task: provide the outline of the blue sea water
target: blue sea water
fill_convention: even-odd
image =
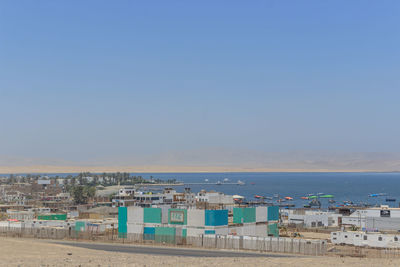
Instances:
[[[254,195],[271,196],[278,193],[280,197],[293,197],[293,201],[285,202],[297,205],[295,207],[302,207],[310,201],[299,198],[308,194],[326,193],[334,195],[336,203],[333,205],[343,204],[343,201],[351,201],[355,203],[368,203],[374,205],[384,204],[394,207],[398,207],[400,198],[400,173],[303,173],[244,173],[132,173],[132,175],[141,176],[145,178],[152,176],[163,180],[172,179],[188,183],[200,183],[208,179],[208,183],[222,181],[227,178],[232,182],[242,181],[246,184],[242,186],[236,185],[189,185],[193,192],[197,192],[202,189],[219,191],[228,194],[238,194],[246,197],[248,201],[255,201]],[[320,199],[323,209],[331,205],[327,199]],[[387,193],[387,196],[377,197],[368,197],[368,195],[375,193]],[[386,198],[395,198],[397,202],[386,202]],[[183,191],[185,187],[177,186],[177,191]]]
[[[193,192],[197,192],[203,189],[210,190],[214,190],[228,194],[238,194],[246,197],[247,201],[255,200],[254,195],[271,196],[278,193],[281,198],[288,196],[293,197],[293,201],[288,201],[285,203],[293,203],[298,207],[302,207],[310,201],[299,198],[308,194],[314,194],[321,193],[334,195],[335,204],[330,204],[327,199],[320,199],[322,207],[326,208],[331,205],[343,204],[343,201],[351,201],[355,203],[368,203],[374,205],[384,204],[394,207],[398,207],[400,198],[400,173],[143,173],[134,175],[140,175],[146,178],[151,176],[165,180],[174,178],[180,181],[189,183],[194,182],[203,182],[207,179],[211,182],[223,181],[226,177],[232,182],[242,181],[246,184],[242,186],[236,185],[189,185]],[[372,197],[367,196],[375,193],[386,193],[388,196]],[[395,198],[397,202],[386,202],[386,198]],[[176,187],[177,190],[183,190],[183,187]]]

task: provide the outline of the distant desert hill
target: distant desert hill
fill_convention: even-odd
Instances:
[[[205,149],[203,150],[177,152],[151,156],[141,156],[123,157],[119,159],[99,158],[95,160],[76,161],[55,159],[30,159],[18,157],[0,156],[0,173],[73,173],[85,171],[96,172],[212,172],[335,172],[363,172],[368,171],[385,172],[400,171],[400,155],[393,153],[350,153],[328,152],[281,152],[267,153],[249,150]]]

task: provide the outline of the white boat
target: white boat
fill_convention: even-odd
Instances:
[[[245,183],[243,181],[239,180],[237,182],[238,185],[245,185]]]

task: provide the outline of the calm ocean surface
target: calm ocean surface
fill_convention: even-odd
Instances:
[[[189,185],[193,192],[197,192],[203,189],[210,190],[214,190],[228,194],[238,194],[246,197],[248,201],[255,200],[253,195],[272,196],[277,193],[282,197],[288,196],[293,197],[293,201],[286,202],[296,204],[296,207],[302,207],[310,201],[300,199],[300,197],[310,194],[322,193],[335,195],[335,204],[342,204],[343,201],[352,201],[355,203],[385,204],[394,207],[398,207],[400,198],[400,173],[132,173],[132,175],[140,175],[147,179],[151,176],[165,180],[173,178],[187,183],[196,182],[203,182],[207,179],[211,182],[223,181],[226,177],[232,182],[236,182],[240,180],[246,183],[244,186],[232,185]],[[387,196],[377,197],[368,197],[368,195],[374,193],[387,193]],[[320,200],[324,208],[331,205],[326,198]],[[386,202],[386,197],[395,198],[397,202]],[[179,186],[175,188],[179,191],[183,191],[183,187]]]
[[[354,203],[365,202],[372,204],[384,204],[398,207],[400,198],[400,173],[185,173],[171,174],[139,174],[145,177],[152,176],[163,179],[175,178],[180,181],[187,182],[202,182],[207,179],[211,182],[223,181],[226,178],[233,182],[240,180],[246,183],[244,186],[232,185],[191,185],[190,188],[195,192],[202,189],[219,191],[228,194],[237,194],[245,196],[249,200],[255,200],[253,195],[272,196],[277,193],[282,197],[288,196],[293,197],[293,201],[286,202],[296,204],[296,207],[302,207],[310,201],[300,199],[300,197],[310,194],[322,193],[335,195],[336,204],[340,204],[344,201],[353,201]],[[368,195],[374,193],[387,193],[387,196],[377,197],[368,197]],[[319,199],[325,208],[331,205],[327,199]],[[397,202],[386,202],[386,197],[395,198]]]

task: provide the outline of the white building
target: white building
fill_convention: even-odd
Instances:
[[[384,234],[377,232],[370,232],[350,231],[348,232],[341,231],[337,232],[331,232],[331,242],[334,244],[345,244],[357,246],[364,246],[386,248],[400,248],[400,235],[388,234]]]
[[[288,224],[300,224],[307,228],[322,227],[335,227],[339,226],[340,217],[343,215],[337,213],[320,211],[310,210],[288,210],[287,213],[288,220],[287,221]]]
[[[400,208],[391,208],[386,205],[382,205],[381,207],[377,208],[370,208],[361,210],[357,210],[348,216],[342,216],[342,225],[350,225],[358,227],[361,229],[374,230],[400,230],[400,225],[395,224],[400,221]]]
[[[31,211],[24,211],[14,210],[8,209],[7,211],[7,215],[8,219],[16,220],[20,221],[24,221],[33,220],[35,217],[35,213]]]
[[[226,195],[222,193],[218,192],[210,192],[202,191],[197,194],[196,198],[198,202],[205,202],[210,204],[214,204],[233,205],[234,203],[233,196],[231,195]]]

